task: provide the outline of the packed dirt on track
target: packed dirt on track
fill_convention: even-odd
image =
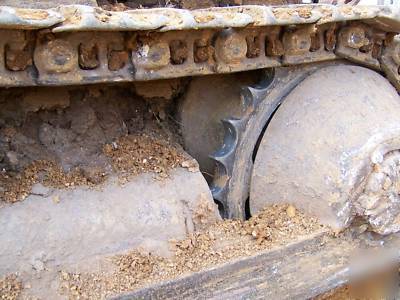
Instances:
[[[109,258],[113,268],[95,273],[72,273],[65,271],[60,273],[61,281],[60,292],[72,299],[104,299],[108,297],[125,291],[129,291],[164,280],[176,278],[181,275],[202,270],[237,258],[254,254],[260,251],[269,249],[295,241],[323,229],[321,225],[314,218],[307,217],[292,206],[283,205],[269,207],[247,221],[224,220],[203,231],[197,232],[180,241],[171,241],[171,246],[175,249],[173,258],[165,258],[136,250],[129,253]]]

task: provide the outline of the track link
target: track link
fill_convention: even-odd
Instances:
[[[399,81],[398,41],[393,41],[394,34],[400,31],[397,8],[389,7],[379,7],[314,5],[294,6],[278,7],[246,6],[188,11],[175,9],[156,9],[113,12],[86,6],[63,6],[56,10],[35,10],[0,7],[0,24],[2,39],[0,46],[0,86],[69,85],[108,82],[138,81],[221,73],[229,73],[247,70],[287,66],[345,58],[371,68],[384,71],[396,86]]]

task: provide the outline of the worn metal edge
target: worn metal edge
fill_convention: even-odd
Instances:
[[[56,32],[82,30],[152,30],[165,31],[198,29],[255,26],[265,26],[318,23],[320,24],[341,21],[381,18],[394,21],[400,26],[399,12],[400,8],[395,6],[344,6],[322,5],[302,5],[273,7],[253,5],[193,10],[192,11],[170,8],[141,9],[118,12],[110,12],[87,6],[61,7],[60,10],[67,20],[52,30]],[[67,17],[72,8],[80,17],[78,21]]]
[[[344,284],[355,278],[372,271],[380,264],[386,264],[390,262],[398,262],[398,248],[400,244],[400,238],[397,234],[390,237],[391,241],[386,247],[381,248],[379,253],[390,252],[392,256],[385,256],[386,260],[378,261],[369,267],[364,265],[361,269],[352,263],[352,255],[361,248],[356,242],[332,237],[328,232],[324,231],[302,240],[248,257],[243,258],[214,267],[210,269],[188,275],[175,279],[151,285],[135,291],[122,294],[111,299],[116,300],[141,299],[268,299],[307,299],[319,295]],[[319,265],[321,269],[314,269]],[[350,247],[354,245],[354,251]]]
[[[48,28],[64,21],[65,19],[61,13],[53,9],[34,9],[18,8],[6,6],[0,6],[0,28],[13,29],[25,29],[30,30],[35,29]]]
[[[139,9],[122,11],[107,11],[97,7],[81,5],[67,5],[49,9],[31,9],[0,6],[0,28],[29,29],[52,28],[53,32],[78,31],[131,31],[154,30],[162,32],[176,30],[186,30],[197,29],[256,26],[266,26],[316,23],[321,24],[340,21],[365,20],[375,20],[380,24],[394,26],[400,30],[400,7],[394,6],[339,6],[315,4],[306,4],[302,5],[293,5],[274,7],[255,5],[249,5],[229,7],[216,7],[208,9],[189,10],[172,8]]]

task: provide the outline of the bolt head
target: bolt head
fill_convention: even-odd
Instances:
[[[78,66],[78,54],[76,49],[68,42],[64,40],[51,40],[45,44],[38,47],[35,51],[35,63],[39,69],[43,69],[50,73],[64,73],[68,72],[72,70]]]
[[[226,63],[230,63],[239,62],[246,56],[247,50],[247,44],[246,40],[244,36],[230,29],[231,30],[224,30],[221,34],[217,39],[216,44],[216,51],[218,58]]]
[[[136,57],[137,63],[140,66],[146,69],[152,70],[159,69],[166,66],[170,63],[170,49],[168,43],[164,42],[160,42],[151,45],[147,44],[141,46],[133,55],[133,57]]]
[[[350,27],[352,28],[347,28],[344,32],[343,38],[346,45],[347,46],[351,48],[358,49],[364,46],[369,44],[369,40],[366,38],[364,29],[359,27]]]

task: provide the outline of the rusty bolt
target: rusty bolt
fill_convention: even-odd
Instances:
[[[286,55],[300,55],[309,52],[312,44],[311,35],[315,34],[315,29],[313,25],[308,27],[301,28],[294,31],[285,32],[283,36],[283,42]]]
[[[78,64],[78,54],[75,48],[65,40],[57,40],[52,40],[36,48],[34,57],[35,59],[35,64],[39,69],[43,69],[51,73],[65,73],[70,71],[75,68]]]
[[[133,56],[136,56],[138,65],[146,69],[158,69],[163,67],[169,64],[171,56],[170,51],[169,44],[165,42],[161,42],[150,45],[146,44],[142,45]]]
[[[223,31],[217,39],[216,44],[216,51],[218,58],[222,60],[226,63],[240,62],[244,58],[246,57],[247,51],[247,43],[245,38],[246,37],[231,29],[228,29]]]
[[[341,39],[346,45],[347,46],[351,48],[358,49],[369,44],[369,40],[365,37],[365,31],[363,28],[359,27],[350,27],[343,29],[340,35]]]

